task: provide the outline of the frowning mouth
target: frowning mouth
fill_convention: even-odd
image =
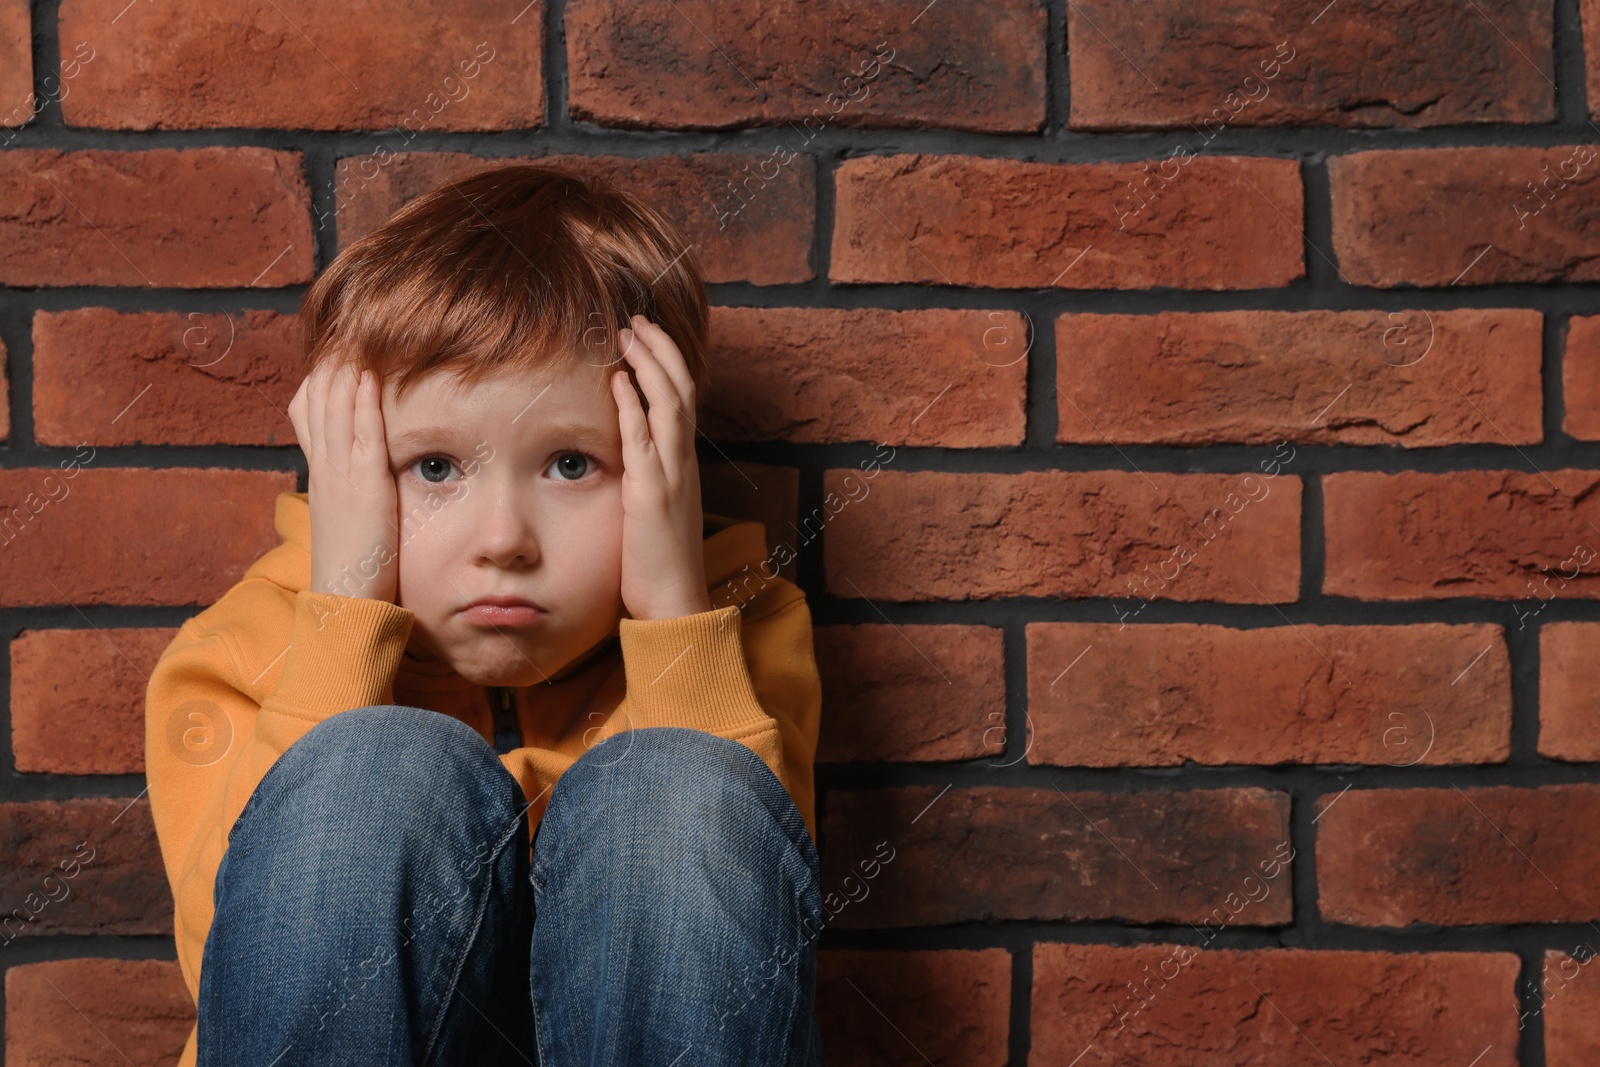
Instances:
[[[531,625],[545,618],[549,612],[533,601],[512,595],[492,595],[479,598],[461,610],[461,614],[466,621],[476,625],[500,627],[509,626],[515,627]]]

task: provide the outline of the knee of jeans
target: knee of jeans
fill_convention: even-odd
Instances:
[[[587,752],[563,773],[557,784],[565,810],[597,811],[603,808],[625,813],[630,825],[654,821],[668,828],[688,824],[714,835],[745,834],[753,820],[775,817],[788,830],[809,838],[803,822],[783,786],[763,761],[743,743],[693,728],[669,726],[638,728],[620,732]]]
[[[487,742],[467,723],[440,712],[400,705],[373,705],[340,712],[325,719],[297,740],[274,764],[267,774],[301,783],[315,780],[317,792],[324,800],[343,794],[359,800],[363,807],[380,808],[392,815],[396,807],[411,803],[433,806],[448,804],[455,793],[467,793],[473,779],[491,765],[502,768]]]

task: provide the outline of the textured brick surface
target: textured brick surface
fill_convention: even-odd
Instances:
[[[817,758],[821,762],[897,762],[987,759],[995,766],[1008,765],[1002,630],[983,626],[866,625],[817,626],[814,631],[815,654],[828,708],[821,725]],[[1019,753],[1027,738],[1017,738]]]
[[[1055,320],[1058,443],[1195,445],[1226,442],[1267,443],[1286,440],[1323,444],[1396,445],[1411,448],[1470,443],[1534,445],[1542,440],[1541,313],[1524,309],[1461,309],[1438,311],[1235,311],[1138,315],[1071,314]]]
[[[790,308],[713,308],[711,329],[714,340],[702,431],[713,439],[739,441],[782,440],[804,443],[862,441],[957,448],[1015,446],[1023,443],[1026,419],[1026,324],[1020,313],[977,310],[935,309],[905,311]]]
[[[26,939],[59,934],[172,934],[174,904],[161,859],[147,798],[130,796],[0,803],[0,899],[9,903],[11,910],[0,916],[0,944],[19,945]]]
[[[1395,474],[1349,471],[1325,475],[1322,480],[1326,529],[1325,594],[1370,600],[1414,600],[1475,596],[1514,599],[1519,620],[1552,598],[1592,598],[1600,594],[1600,502],[1592,498],[1600,471],[1571,469],[1539,472],[1476,470],[1435,474],[1412,472]]]
[[[1539,628],[1539,666],[1540,728],[1537,748],[1541,755],[1562,760],[1600,761],[1600,637],[1600,624],[1585,622],[1551,622]]]
[[[19,127],[30,121],[38,110],[33,88],[32,39],[29,0],[0,0],[0,106],[0,127]]]
[[[816,1010],[829,1067],[924,1063],[1001,1064],[1006,1062],[1011,986],[1011,954],[1005,949],[888,951],[828,950],[818,952]]]
[[[340,248],[372,230],[410,199],[440,184],[489,165],[518,161],[549,161],[572,167],[584,175],[614,179],[620,186],[645,196],[679,225],[693,244],[708,283],[746,281],[760,286],[805,282],[816,275],[810,256],[815,219],[816,164],[813,155],[799,155],[777,170],[766,168],[768,181],[743,185],[766,156],[759,153],[698,153],[645,157],[556,155],[488,160],[462,153],[365,154],[340,159],[332,191]],[[319,229],[332,220],[319,215]]]
[[[12,745],[17,771],[62,774],[121,774],[144,772],[144,699],[150,671],[176,633],[176,628],[85,629],[25,631],[10,644]]]
[[[1219,290],[1282,286],[1305,274],[1301,237],[1303,199],[1298,165],[1294,160],[1233,157],[1193,158],[1151,171],[1139,163],[1049,164],[968,155],[873,155],[844,160],[836,171],[830,277],[835,284],[898,283],[999,288],[1147,288],[1159,286]],[[1135,183],[1141,183],[1143,204],[1133,222]]]
[[[1600,147],[1567,143],[1546,148],[1482,146],[1372,151],[1333,156],[1327,164],[1332,204],[1332,241],[1342,275],[1350,284],[1381,287],[1480,285],[1508,282],[1586,282],[1600,280],[1600,185],[1593,180],[1600,171]]]
[[[1409,0],[1403,6],[1374,0],[1343,0],[1336,12],[1294,0],[1263,0],[1239,5],[1197,5],[1185,0],[1151,0],[1138,4],[1075,1],[1067,7],[1068,47],[1072,62],[1071,126],[1078,129],[1196,128],[1195,148],[1228,127],[1272,126],[1415,127],[1487,122],[1542,123],[1555,118],[1552,0],[1484,0],[1463,6],[1446,0]],[[1491,77],[1464,77],[1464,70],[1496,72]]]
[[[1504,762],[1510,753],[1512,704],[1509,654],[1500,626],[1287,626],[1245,630],[1190,624],[1149,625],[1034,623],[1027,625],[1029,714],[1035,734],[1029,762],[1073,766],[1181,765],[1186,759],[1205,764],[1360,763],[1397,766]]]
[[[1316,854],[1320,913],[1328,921],[1367,926],[1404,926],[1413,922],[1446,925],[1577,922],[1600,919],[1600,857],[1590,845],[1590,829],[1600,817],[1600,785],[1585,783],[1524,788],[1501,786],[1471,788],[1352,789],[1335,802],[1333,793],[1320,798]]]
[[[1556,950],[1545,951],[1539,982],[1539,998],[1528,1014],[1542,1014],[1545,1043],[1545,1062],[1548,1067],[1585,1067],[1600,1060],[1600,981],[1596,980],[1597,969],[1593,967],[1600,939],[1587,930],[1572,953]]]
[[[1258,475],[1045,471],[1010,475],[880,470],[869,480],[859,471],[828,470],[823,487],[841,502],[830,522],[824,544],[828,590],[836,596],[900,600],[973,599],[1022,596],[1127,597],[1245,602],[1290,601],[1298,597],[1299,480],[1283,475],[1266,484]]]
[[[212,127],[271,127],[325,130],[388,130],[394,150],[421,131],[516,129],[542,125],[544,109],[542,61],[543,3],[536,0],[514,20],[496,10],[435,0],[383,0],[354,9],[299,0],[220,0],[200,6],[145,5],[129,13],[125,0],[64,0],[59,15],[62,40],[99,39],[106,42],[62,104],[69,125],[143,130]],[[116,21],[114,40],[105,30]]]
[[[311,281],[313,255],[307,190],[299,152],[221,146],[120,152],[13,148],[0,154],[0,246],[7,250],[0,260],[0,284],[16,286],[275,287]]]
[[[1288,860],[1289,795],[1257,788],[1104,793],[1066,792],[1051,788],[916,787],[827,792],[821,886],[829,925],[843,929],[916,926],[994,920],[1175,922],[1201,923],[1225,907],[1236,925],[1278,925],[1293,918],[1289,894],[1277,891],[1238,907],[1261,865]],[[865,891],[845,879],[867,884]]]
[[[202,444],[296,445],[297,441],[286,411],[302,379],[301,333],[293,316],[266,310],[211,313],[118,313],[101,307],[37,315],[33,323],[35,439],[51,445]]]
[[[1600,440],[1600,316],[1572,316],[1569,320],[1562,362],[1562,390],[1564,401],[1564,414],[1561,426],[1564,433],[1586,440]]]
[[[1040,129],[1045,111],[1045,10],[1029,0],[999,0],[981,5],[928,5],[925,0],[893,0],[843,9],[796,0],[679,0],[661,8],[616,4],[606,0],[573,0],[564,7],[572,118],[611,127],[678,129],[774,126],[770,141],[800,152],[817,132],[830,127],[949,127],[980,132],[1026,132]]]
[[[294,472],[205,469],[88,469],[89,456],[71,470],[24,468],[0,470],[0,606],[118,604],[210,604],[220,597],[261,554],[279,543],[273,524],[276,494],[296,489]]]
[[[1509,952],[1397,953],[1282,949],[1244,951],[1198,948],[1198,934],[1184,941],[1127,947],[1046,942],[1034,946],[1030,1067],[1076,1062],[1079,1067],[1167,1067],[1179,1063],[1227,1064],[1231,1067],[1309,1067],[1357,1063],[1415,1067],[1457,1063],[1477,1067],[1516,1067],[1518,1034],[1515,986],[1519,957]]]
[[[1600,116],[1600,51],[1587,43],[1584,51],[1586,63],[1586,85],[1590,116]],[[1580,0],[1581,34],[1586,43],[1600,40],[1600,4],[1593,0]]]
[[[6,1062],[21,1067],[74,1067],[85,1064],[132,1064],[138,1067],[169,1067],[177,1061],[195,1021],[196,1011],[175,961],[73,958],[11,967],[5,972],[6,1020]]]

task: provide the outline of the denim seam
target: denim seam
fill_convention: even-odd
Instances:
[[[515,819],[496,844],[491,854],[490,862],[485,864],[486,871],[484,884],[472,927],[464,939],[456,959],[447,988],[425,1046],[423,1064],[431,1062],[438,1036],[456,991],[461,971],[481,929],[493,888],[494,879],[493,868],[507,843],[524,824],[520,817]]]
[[[533,989],[533,981],[538,977],[530,971],[530,987],[529,992],[533,1018],[537,1055],[541,1065],[549,1063],[550,1059],[544,1040],[543,1028],[538,998]],[[534,917],[537,924],[537,910]]]

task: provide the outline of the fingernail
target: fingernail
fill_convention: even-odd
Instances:
[[[624,348],[630,346],[633,340],[633,331],[628,328],[623,328],[619,333],[619,338]]]

